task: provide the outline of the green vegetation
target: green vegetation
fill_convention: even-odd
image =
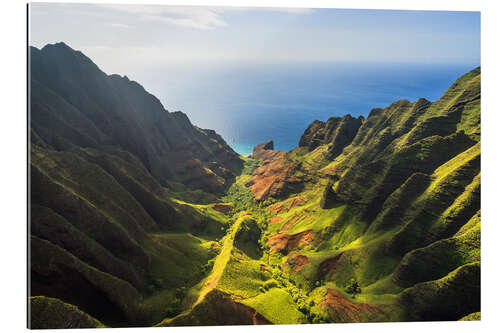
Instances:
[[[31,196],[31,289],[30,302],[32,328],[66,328],[70,327],[274,324],[412,320],[479,320],[479,278],[481,255],[480,164],[480,68],[461,77],[438,101],[396,101],[385,109],[374,109],[366,119],[348,116],[313,122],[303,135],[297,148],[288,153],[272,151],[261,160],[238,156],[216,132],[195,127],[182,112],[168,112],[138,84],[118,75],[106,76],[87,57],[60,43],[40,50],[32,49],[32,116],[30,156]],[[62,73],[65,81],[48,77],[46,73]],[[267,190],[254,196],[255,188]],[[279,188],[268,192],[270,183]]]
[[[347,293],[352,295],[352,298],[355,298],[358,293],[359,295],[362,291],[360,286],[358,282],[353,278],[351,278],[351,279],[347,285],[346,284],[345,290]]]
[[[481,319],[481,313],[479,312],[474,312],[460,319],[460,321],[480,321]]]
[[[277,288],[273,288],[268,291],[257,296],[243,301],[243,303],[253,308],[273,323],[278,324],[295,324],[306,323],[307,321],[303,313],[300,312],[296,307],[291,296],[287,292],[282,289]]]
[[[407,311],[406,315],[408,320],[434,320],[437,318],[443,318],[447,320],[457,320],[471,313],[476,312],[480,305],[479,297],[474,297],[479,293],[480,271],[480,262],[475,262],[461,266],[444,277],[438,280],[419,283],[403,291],[398,297],[398,302],[404,306]]]
[[[260,164],[260,161],[256,159],[254,159],[246,158],[244,162],[243,168],[241,172],[241,175],[252,175],[256,168],[258,168]]]
[[[250,190],[245,187],[241,184],[237,183],[233,183],[227,191],[224,196],[221,200],[225,202],[233,203],[235,211],[242,211],[252,206],[254,199],[252,194]]]
[[[29,313],[31,318],[30,325],[30,329],[51,329],[55,327],[67,329],[74,328],[100,328],[105,327],[104,325],[94,318],[80,310],[75,306],[61,301],[61,300],[53,298],[41,296],[29,297]]]

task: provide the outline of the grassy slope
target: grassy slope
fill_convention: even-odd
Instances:
[[[211,275],[214,287],[229,294],[233,298],[255,309],[269,320],[276,323],[295,323],[307,321],[286,286],[273,282],[258,270],[261,264],[267,265],[267,255],[272,266],[281,267],[284,276],[300,288],[306,300],[317,304],[322,302],[324,288],[337,289],[346,299],[359,305],[368,304],[376,306],[383,313],[379,316],[353,317],[359,320],[426,320],[430,309],[434,309],[445,319],[460,319],[475,306],[446,314],[454,304],[448,297],[457,291],[452,288],[443,289],[439,286],[453,285],[455,270],[465,271],[469,265],[480,260],[480,218],[478,202],[480,178],[479,167],[480,145],[475,143],[479,138],[480,128],[477,119],[479,104],[477,92],[480,71],[476,70],[462,77],[436,104],[423,100],[412,103],[406,101],[396,102],[387,109],[374,112],[360,129],[360,135],[333,161],[324,160],[329,145],[321,146],[310,152],[298,147],[287,156],[302,166],[296,174],[306,180],[305,190],[279,202],[270,201],[256,205],[243,185],[249,175],[240,176],[227,197],[240,210],[244,210],[265,221],[262,236],[263,243],[271,236],[282,233],[293,235],[312,230],[314,236],[312,242],[298,246],[285,255],[267,251],[259,258],[253,259],[234,247],[220,258]],[[325,175],[336,174],[340,176],[334,187],[345,202],[329,209],[320,208],[320,195],[328,182]],[[401,299],[413,289],[405,289],[424,282],[442,292],[442,298],[430,298],[424,293],[412,291],[419,308],[416,315],[404,311],[410,306]],[[343,289],[353,277],[361,284],[362,293],[353,298]],[[307,257],[307,263],[297,270],[288,262],[291,254]],[[337,316],[329,317],[322,307],[314,306],[313,310],[318,312],[327,320],[336,320]],[[336,263],[326,273],[322,272],[322,266],[328,261]],[[465,297],[475,297],[476,293],[473,287]],[[436,304],[442,301],[447,304],[440,309]],[[370,214],[371,207],[377,207],[377,213]],[[258,288],[267,284],[274,286],[269,289]]]
[[[203,304],[207,295],[218,286],[221,276],[223,275],[227,265],[231,258],[231,253],[233,249],[234,236],[239,226],[246,217],[242,214],[231,227],[226,235],[220,240],[221,248],[219,253],[213,263],[213,266],[208,276],[195,286],[189,293],[186,302],[191,303],[189,308],[179,315],[171,319],[166,319],[157,325],[161,326],[174,325],[178,321],[183,322],[184,318],[192,315],[193,310]],[[203,323],[203,318],[197,318],[197,320],[201,320]]]
[[[49,251],[73,271],[91,281],[93,290],[107,290],[108,282],[122,287],[105,296],[124,318],[94,316],[107,325],[170,325],[238,323],[254,323],[257,317],[266,322],[285,324],[336,320],[337,316],[328,313],[321,304],[327,288],[337,290],[349,301],[363,309],[365,304],[375,305],[382,315],[346,317],[361,320],[456,320],[478,310],[476,281],[480,258],[479,165],[480,148],[479,101],[478,96],[479,72],[475,70],[461,78],[436,103],[399,101],[383,110],[374,110],[362,125],[352,143],[332,161],[324,157],[330,146],[323,145],[310,152],[299,147],[287,156],[301,165],[296,174],[307,182],[303,191],[281,201],[271,200],[257,205],[244,185],[260,162],[246,158],[243,171],[222,200],[232,205],[234,215],[224,215],[207,202],[214,199],[182,187],[176,193],[161,186],[136,157],[121,150],[74,149],[70,152],[56,152],[43,148],[43,140],[33,147],[32,164],[35,177],[33,231],[40,255]],[[294,247],[286,254],[276,253],[266,247],[267,238],[277,234],[295,235],[312,231],[312,241]],[[333,187],[342,201],[333,208],[322,209],[319,201],[331,174],[339,176]],[[61,269],[57,264],[48,265],[49,270],[38,264],[31,268],[39,274],[40,296],[47,286],[43,277]],[[236,241],[238,232],[252,233],[254,223],[259,228],[259,240]],[[354,298],[344,290],[352,278],[359,282],[362,292]],[[298,269],[290,258],[292,254],[307,257],[307,262]],[[469,303],[468,307],[456,307],[454,295]],[[234,322],[226,322],[220,313],[234,313]],[[87,305],[81,299],[72,299],[74,305]],[[64,299],[63,294],[50,295]],[[124,302],[125,295],[134,296]]]
[[[425,101],[393,103],[387,110],[375,111],[360,130],[360,135],[334,161],[327,161],[322,157],[327,147],[322,145],[309,153],[299,148],[289,154],[289,158],[301,164],[300,174],[308,174],[310,178],[305,192],[292,195],[307,198],[299,206],[290,207],[287,200],[277,203],[285,208],[271,218],[279,217],[276,223],[270,224],[265,233],[267,237],[280,233],[296,234],[312,229],[316,240],[313,244],[300,247],[293,251],[307,257],[308,263],[297,272],[290,274],[291,278],[314,293],[323,283],[342,292],[350,278],[355,278],[361,285],[363,291],[354,301],[360,303],[384,304],[401,308],[400,295],[404,288],[419,282],[442,279],[455,270],[480,260],[479,166],[480,144],[474,144],[479,138],[479,70],[475,70],[461,78],[435,104]],[[335,183],[336,192],[344,196],[345,203],[326,210],[319,208],[320,194],[327,182],[324,177],[329,174],[339,174],[341,179]],[[402,313],[390,320],[413,319],[426,319],[425,307],[432,309],[438,300],[431,298],[419,305],[424,309],[412,317]],[[340,255],[332,275],[320,276],[320,264]],[[289,255],[273,257],[275,263],[281,264],[286,271],[291,269],[287,264]],[[442,319],[458,319],[468,314],[458,311],[452,315],[441,312]],[[367,214],[366,208],[373,207],[373,202],[384,208],[377,214]],[[429,164],[422,168],[426,174],[413,175],[415,166],[423,165],[420,161]],[[456,304],[449,301],[443,309],[451,310]],[[479,297],[473,287],[468,297]],[[452,154],[442,153],[443,149],[452,150]],[[407,172],[407,163],[415,163]],[[368,160],[382,160],[364,165]],[[464,131],[467,137],[461,137],[459,131]],[[417,293],[415,297],[425,297]]]
[[[30,329],[50,329],[55,327],[68,329],[73,328],[100,328],[105,327],[104,325],[94,318],[85,313],[73,305],[63,302],[58,299],[41,296],[38,296],[29,298],[30,310],[30,315],[33,319],[30,323]]]
[[[255,297],[244,300],[243,303],[255,309],[273,323],[276,324],[294,324],[301,323],[305,320],[303,314],[297,310],[289,293],[288,293],[282,289],[274,288],[266,292]]]
[[[32,265],[33,296],[45,295],[59,298],[91,312],[97,318],[110,326],[144,325],[149,326],[164,318],[168,307],[176,300],[176,289],[192,287],[205,277],[203,266],[216,255],[219,247],[216,241],[223,234],[228,225],[228,217],[213,209],[213,205],[197,205],[170,200],[168,192],[145,169],[140,161],[127,152],[118,150],[74,150],[70,152],[57,152],[32,145],[32,217],[31,233],[45,241],[54,252],[67,253],[76,258],[63,265],[74,274],[67,280],[57,273],[60,269],[55,265],[51,265],[48,271],[36,263],[42,259],[33,260]],[[107,315],[104,310],[92,309],[91,301],[76,297],[60,290],[71,286],[99,294],[103,301],[114,303],[119,314]],[[125,306],[106,291],[106,280],[98,276],[108,276],[117,280],[116,287],[130,283],[131,290],[139,296],[127,302],[133,310],[124,311]],[[31,252],[35,259],[44,247],[34,247]],[[76,284],[81,278],[92,281],[91,286]],[[46,277],[58,274],[49,282]],[[91,267],[84,271],[79,267]]]

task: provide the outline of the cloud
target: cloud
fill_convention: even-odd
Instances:
[[[146,21],[156,21],[178,26],[199,29],[213,29],[217,27],[222,27],[227,25],[219,16],[215,9],[204,7],[190,7],[170,6],[148,5],[122,5],[100,4],[98,6],[112,11],[124,13]]]
[[[117,23],[107,23],[109,24],[105,24],[108,26],[122,28],[130,28],[130,26],[125,24]]]
[[[257,8],[261,10],[266,10],[278,12],[293,14],[309,14],[314,12],[315,11],[311,8],[275,8],[269,7],[271,8]]]
[[[188,28],[207,30],[228,26],[223,19],[223,14],[229,12],[254,11],[271,11],[292,14],[308,14],[314,11],[308,8],[287,8],[243,7],[214,7],[192,6],[173,6],[151,5],[125,5],[103,4],[96,5],[107,10],[128,14],[146,21],[153,21],[166,23],[172,25]]]

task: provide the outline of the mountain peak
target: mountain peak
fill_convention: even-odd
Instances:
[[[47,48],[65,49],[67,50],[76,51],[73,49],[65,43],[61,41],[62,42],[59,42],[51,44],[47,44],[41,49],[43,50]]]

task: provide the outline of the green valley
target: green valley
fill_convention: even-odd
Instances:
[[[436,102],[400,100],[383,109],[373,109],[367,117],[333,117],[325,122],[315,121],[305,130],[296,148],[288,152],[275,150],[272,140],[256,146],[251,156],[238,156],[216,131],[195,127],[183,112],[169,112],[138,83],[117,75],[106,75],[86,56],[63,43],[30,49],[31,83],[30,118],[30,327],[44,328],[280,324],[409,321],[480,320],[481,213],[480,206],[481,165],[480,67],[462,76]]]

